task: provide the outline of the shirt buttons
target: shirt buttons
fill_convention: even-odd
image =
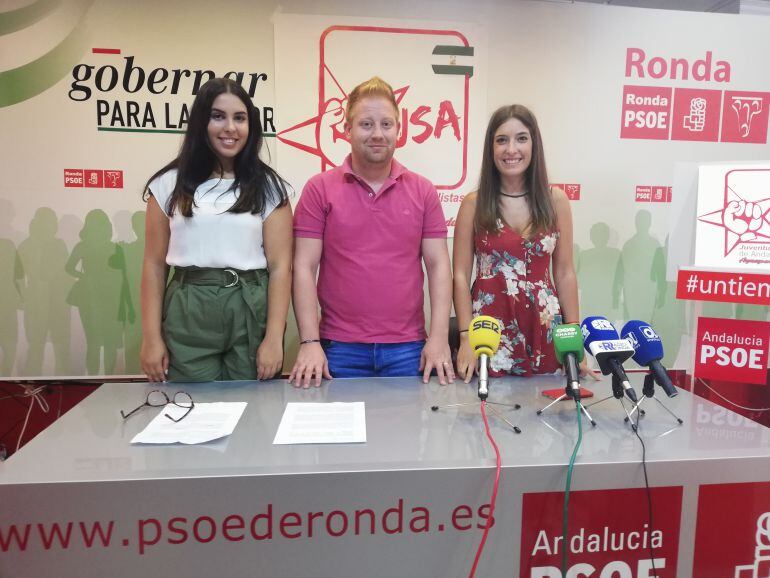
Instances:
[[[372,197],[374,197],[374,193],[372,193],[370,192],[368,196],[371,198]]]

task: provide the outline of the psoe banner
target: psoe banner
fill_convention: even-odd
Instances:
[[[580,491],[570,493],[569,512],[569,556],[566,577],[585,576],[651,578],[672,578],[676,577],[682,494],[682,486],[651,488],[654,526],[650,526],[646,488]],[[520,578],[561,578],[562,542],[562,517],[564,492],[524,493],[523,502]]]
[[[702,485],[699,490],[693,575],[702,578],[757,578],[770,576],[770,482]],[[729,504],[730,515],[725,516],[725,504]]]
[[[768,340],[770,336],[770,322],[702,317],[698,319],[694,376],[702,378],[717,379],[740,383],[765,384],[768,355]]]

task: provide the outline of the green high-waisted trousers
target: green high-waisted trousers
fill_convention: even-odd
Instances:
[[[266,326],[268,274],[266,270],[243,271],[232,269],[187,268],[176,268],[164,295],[163,318],[163,332],[170,359],[168,377],[169,381],[183,381],[256,380],[256,351],[264,338]]]

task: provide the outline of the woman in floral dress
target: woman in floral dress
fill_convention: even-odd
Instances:
[[[534,115],[524,105],[503,106],[494,113],[487,128],[478,190],[466,196],[460,208],[455,229],[453,262],[454,274],[454,305],[460,328],[467,328],[473,316],[489,315],[499,320],[503,328],[500,347],[490,361],[490,374],[524,376],[555,372],[559,367],[552,344],[552,329],[560,323],[579,323],[577,282],[573,261],[572,220],[568,197],[560,188],[549,189],[541,135]],[[458,374],[468,383],[477,365],[466,332],[462,332],[457,361]],[[474,258],[476,262],[475,280],[471,288]]]

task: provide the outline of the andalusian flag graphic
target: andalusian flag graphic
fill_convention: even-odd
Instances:
[[[72,68],[81,58],[86,49],[87,41],[82,18],[94,0],[34,0],[27,4],[13,9],[0,12],[0,100],[0,109],[29,99],[45,91],[67,75]]]

